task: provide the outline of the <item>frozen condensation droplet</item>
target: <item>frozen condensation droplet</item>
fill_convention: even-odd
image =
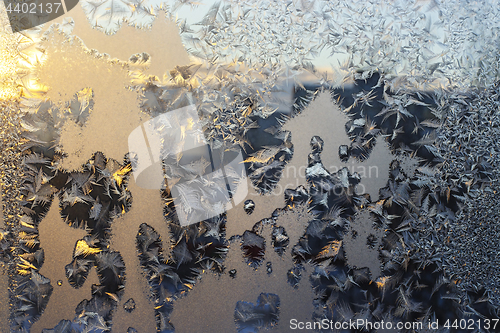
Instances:
[[[125,302],[123,306],[124,310],[130,313],[135,310],[136,306],[136,304],[133,298],[130,298]]]
[[[252,214],[255,208],[255,204],[253,200],[249,199],[250,200],[246,200],[244,204],[244,209],[247,214],[250,215]]]
[[[267,262],[266,265],[266,270],[269,275],[271,274],[273,270],[272,268],[272,264],[271,262]]]

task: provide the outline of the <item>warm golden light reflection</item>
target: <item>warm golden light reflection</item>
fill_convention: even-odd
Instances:
[[[44,52],[36,46],[41,39],[41,30],[36,28],[20,33],[13,33],[8,29],[9,25],[3,7],[0,7],[0,19],[3,28],[0,31],[0,100],[15,99],[24,96],[30,96],[34,97],[46,92],[47,88],[39,83],[36,77],[35,70],[39,64],[43,62],[44,56]]]
[[[14,38],[6,33],[2,33],[0,36],[0,100],[10,99],[15,98],[19,96],[19,91],[16,86],[15,81],[16,76],[17,72],[17,64],[15,54],[14,43]]]
[[[37,46],[42,38],[41,30],[36,28],[31,29],[31,30],[16,34],[18,39],[18,55],[17,59],[18,63],[18,85],[22,88],[21,92],[22,96],[36,97],[40,97],[47,92],[48,88],[39,82],[36,71],[43,64],[47,57],[44,51]]]
[[[14,98],[18,95],[14,80],[17,67],[15,53],[15,40],[12,33],[9,28],[8,18],[2,2],[0,5],[0,79],[0,100],[4,100]]]
[[[87,242],[84,240],[79,240],[76,244],[73,256],[76,257],[82,255],[85,257],[101,252],[102,251],[98,248],[94,248],[89,246]]]

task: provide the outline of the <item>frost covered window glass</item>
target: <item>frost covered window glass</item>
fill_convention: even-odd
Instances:
[[[282,0],[171,0],[57,0],[30,1],[4,0],[0,5],[0,252],[0,332],[64,333],[89,332],[292,332],[500,332],[500,229],[499,225],[500,133],[500,8],[496,1],[434,0],[390,1]]]

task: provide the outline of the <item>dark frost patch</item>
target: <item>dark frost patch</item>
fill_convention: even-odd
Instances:
[[[257,268],[261,264],[264,259],[265,251],[265,239],[261,236],[251,231],[244,231],[241,247],[245,259],[248,264],[254,268]]]
[[[279,296],[275,294],[261,293],[258,297],[256,305],[252,303],[240,301],[236,304],[234,316],[239,333],[246,332],[244,333],[257,332],[261,329],[269,329],[273,327],[278,323],[279,317],[279,311],[280,301]]]
[[[284,227],[280,226],[273,226],[272,233],[272,244],[274,248],[275,252],[282,256],[285,251],[285,250],[289,243],[289,238]]]
[[[155,308],[157,330],[161,332],[173,331],[174,327],[170,320],[174,302],[177,298],[189,292],[197,282],[203,271],[210,271],[221,274],[225,268],[222,264],[227,252],[227,242],[224,236],[225,232],[224,221],[221,216],[195,224],[183,227],[173,223],[169,223],[173,245],[170,257],[165,256],[160,235],[150,226],[146,224],[141,224],[136,237],[136,244],[139,255],[140,264],[146,276]]]
[[[297,265],[287,271],[287,280],[290,285],[295,288],[298,288],[299,283],[302,277],[302,272],[304,269],[304,267],[300,265]]]

